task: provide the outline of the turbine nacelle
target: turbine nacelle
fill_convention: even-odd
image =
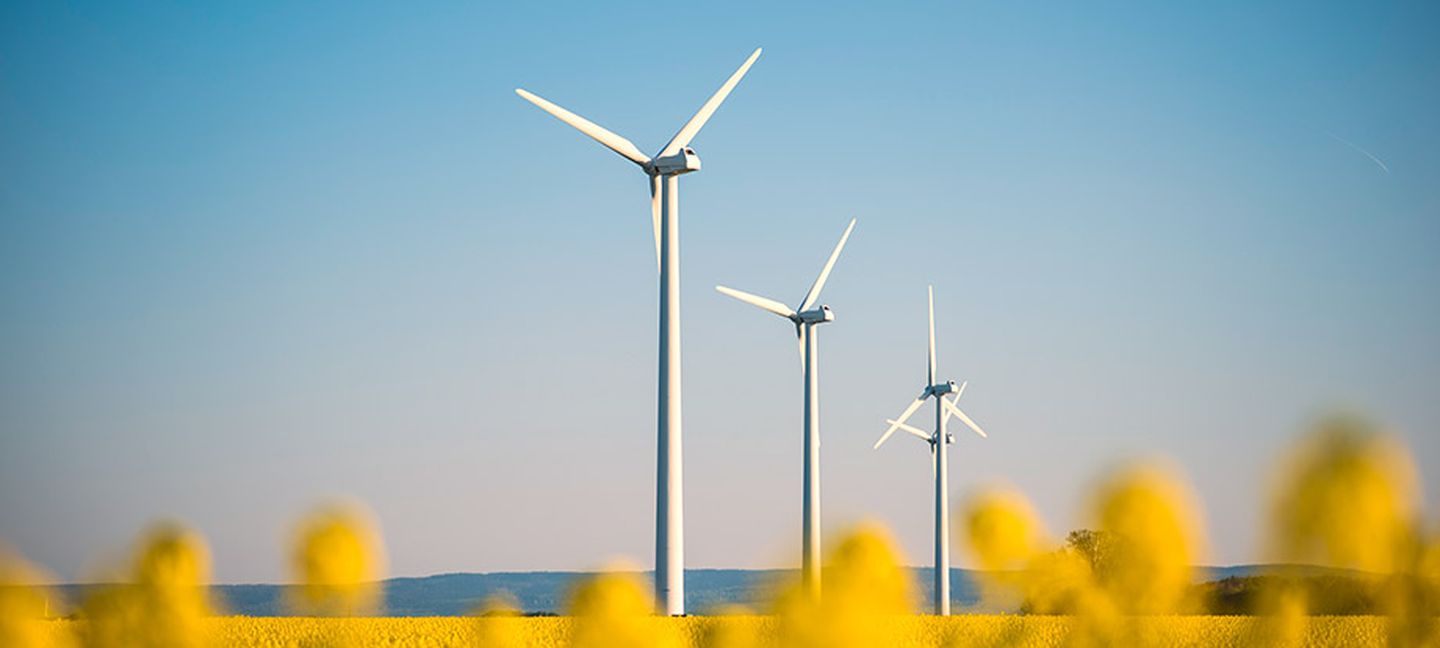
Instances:
[[[925,395],[939,397],[947,394],[954,393],[959,391],[959,387],[955,381],[951,380],[943,383],[932,385],[926,389]]]
[[[685,147],[672,155],[653,159],[649,164],[649,170],[653,173],[660,175],[678,175],[701,170],[701,160],[691,147]]]
[[[797,313],[792,319],[800,324],[815,324],[832,322],[835,318],[831,308],[827,305],[823,305],[818,308]]]

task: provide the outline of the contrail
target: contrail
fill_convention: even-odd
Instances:
[[[1371,159],[1375,163],[1387,174],[1390,174],[1390,170],[1386,164],[1376,156],[1365,149],[1351,142],[1332,133],[1327,132],[1327,135]]]

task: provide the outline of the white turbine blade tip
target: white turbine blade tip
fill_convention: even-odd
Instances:
[[[871,450],[878,450],[890,437],[898,427],[892,425],[877,441],[873,446]]]
[[[966,426],[983,438],[988,438],[988,435],[967,415],[950,401],[942,399],[946,409],[956,417],[960,419]]]
[[[535,105],[550,112],[550,106],[556,105],[541,97],[522,88],[516,88],[515,93],[522,98]]]
[[[882,438],[882,442],[903,425],[925,401],[926,396],[922,396],[914,401],[902,412],[900,416],[892,420],[887,420],[887,422],[893,421],[890,427]],[[875,445],[878,449],[879,444]]]
[[[897,419],[887,419],[889,426],[885,432],[876,443],[873,448],[877,449],[897,431],[904,423],[923,403],[924,398],[913,401]]]

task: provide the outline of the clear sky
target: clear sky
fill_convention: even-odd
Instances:
[[[784,322],[713,292],[716,282],[797,302],[850,217],[860,220],[824,295],[839,317],[822,334],[823,523],[832,530],[868,517],[890,525],[913,564],[930,563],[930,474],[924,446],[904,439],[873,453],[869,445],[923,385],[926,283],[936,284],[941,376],[970,380],[964,403],[992,437],[959,436],[951,454],[953,498],[1000,480],[1026,491],[1056,534],[1075,527],[1088,485],[1122,459],[1166,455],[1182,466],[1205,501],[1211,564],[1256,561],[1267,465],[1312,416],[1340,407],[1369,413],[1406,437],[1428,479],[1433,518],[1440,473],[1440,7],[1433,3],[946,3],[942,4],[526,3],[522,10],[481,3],[3,3],[0,19],[0,537],[67,579],[116,556],[148,521],[175,516],[208,535],[223,582],[281,580],[285,532],[303,510],[331,495],[364,499],[382,520],[393,573],[592,568],[617,555],[652,561],[657,283],[643,174],[512,94],[521,84],[656,151],[756,45],[766,52],[694,143],[705,170],[682,180],[686,531],[689,567],[793,566],[799,549],[801,383],[792,333]]]

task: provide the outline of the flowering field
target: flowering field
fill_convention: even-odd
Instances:
[[[545,648],[570,645],[578,621],[571,617],[477,619],[471,618],[258,618],[226,617],[208,621],[213,646],[322,646],[418,648],[465,647]],[[1075,618],[1056,616],[964,615],[952,617],[905,617],[877,621],[887,639],[886,646],[1067,646]],[[780,645],[780,622],[772,617],[752,616],[648,618],[656,644],[676,648],[763,645]],[[1132,625],[1149,646],[1243,646],[1264,644],[1268,629],[1263,617],[1177,616],[1141,618]],[[1382,617],[1311,617],[1297,646],[1385,646],[1385,621]],[[68,646],[77,632],[77,621],[43,622],[48,646]]]
[[[293,587],[287,604],[294,618],[229,617],[209,592],[210,553],[202,535],[180,524],[159,524],[141,538],[128,562],[115,567],[75,607],[52,606],[43,569],[0,551],[0,648],[440,647],[453,646],[608,648],[857,648],[877,646],[1287,646],[1440,646],[1440,537],[1422,516],[1417,478],[1404,447],[1352,420],[1335,420],[1303,439],[1279,467],[1267,536],[1269,557],[1283,565],[1321,565],[1349,569],[1348,588],[1313,588],[1291,567],[1276,567],[1258,585],[1242,616],[1205,616],[1206,604],[1192,584],[1205,544],[1200,502],[1177,471],[1155,462],[1112,471],[1096,483],[1086,517],[1095,527],[1074,543],[1059,545],[1019,491],[987,488],[960,506],[962,546],[982,569],[981,593],[987,608],[1024,614],[918,616],[915,583],[885,528],[865,524],[842,535],[826,556],[820,593],[790,582],[768,600],[705,617],[658,618],[650,584],[633,571],[608,571],[580,580],[569,594],[562,617],[524,617],[512,599],[494,597],[465,618],[382,618],[384,552],[377,522],[360,506],[321,507],[298,523],[290,554]],[[1384,616],[1324,616],[1324,610],[1358,599]]]

